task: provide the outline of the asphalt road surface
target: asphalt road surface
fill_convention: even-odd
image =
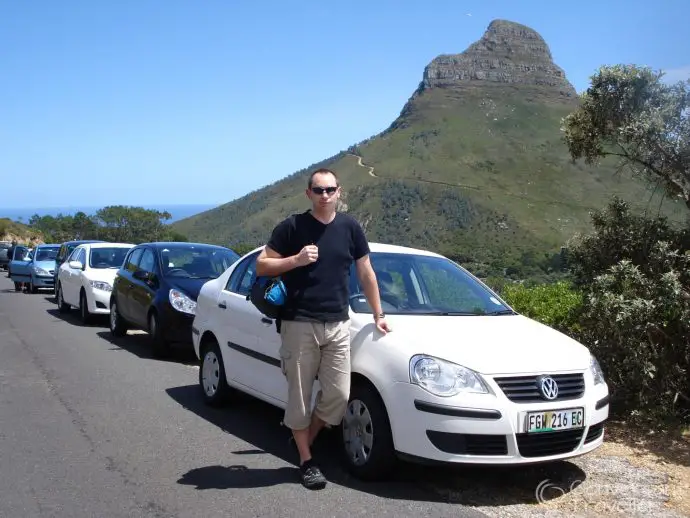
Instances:
[[[342,471],[333,456],[332,442],[326,434],[317,442],[315,455],[324,460],[323,469],[330,483],[323,491],[309,491],[300,485],[296,468],[297,454],[288,441],[290,432],[280,424],[283,412],[247,396],[225,409],[210,409],[202,403],[198,386],[198,366],[192,350],[177,350],[168,361],[151,358],[144,334],[133,334],[111,341],[105,318],[88,326],[80,325],[75,311],[67,315],[59,314],[51,292],[17,293],[3,272],[0,279],[0,517],[16,518],[43,517],[219,517],[286,516],[315,517],[364,516],[487,516],[478,510],[529,501],[539,477],[525,483],[525,469],[486,473],[473,467],[450,471],[403,464],[392,480],[376,484],[359,482]]]

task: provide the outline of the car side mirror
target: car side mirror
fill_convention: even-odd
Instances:
[[[68,264],[69,267],[73,269],[83,269],[83,264],[79,261],[70,261]]]

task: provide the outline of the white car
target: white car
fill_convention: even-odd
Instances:
[[[128,251],[136,245],[128,243],[118,243],[98,242],[81,244],[75,248],[65,262],[60,266],[57,277],[56,295],[59,311],[64,313],[75,307],[79,309],[82,322],[87,323],[91,320],[91,315],[110,315],[110,301],[113,283],[116,275]]]
[[[495,464],[513,465],[563,459],[590,452],[602,444],[610,392],[597,361],[584,346],[556,330],[518,314],[473,275],[445,257],[422,250],[371,243],[371,258],[379,283],[383,307],[393,331],[384,336],[374,328],[372,312],[362,293],[353,267],[350,277],[350,292],[352,387],[347,413],[336,435],[348,469],[356,476],[370,479],[385,476],[397,458],[448,463]],[[218,278],[205,284],[199,294],[193,329],[194,348],[201,363],[199,380],[205,400],[211,405],[224,401],[232,387],[284,409],[287,397],[287,383],[281,371],[280,338],[272,321],[264,316],[246,298],[260,247],[244,256]]]

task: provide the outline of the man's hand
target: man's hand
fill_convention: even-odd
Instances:
[[[385,335],[385,334],[392,331],[392,329],[388,324],[385,319],[385,317],[376,317],[375,319],[375,323],[378,330]]]
[[[296,258],[297,265],[301,267],[306,266],[317,261],[318,259],[318,248],[314,245],[307,245],[300,251]]]

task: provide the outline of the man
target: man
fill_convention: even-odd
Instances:
[[[335,172],[321,168],[310,175],[306,194],[312,203],[312,209],[287,218],[276,226],[266,246],[257,259],[256,272],[258,276],[282,276],[288,295],[286,303],[281,309],[281,364],[288,381],[288,400],[283,423],[291,429],[299,453],[302,484],[312,490],[326,486],[326,479],[311,458],[311,446],[319,431],[326,425],[337,426],[345,415],[350,389],[349,275],[351,264],[355,262],[358,279],[373,311],[377,330],[384,334],[390,330],[382,310],[376,277],[369,259],[369,246],[361,226],[354,218],[336,210],[341,191]],[[313,415],[311,411],[312,387],[317,374],[321,385]]]

